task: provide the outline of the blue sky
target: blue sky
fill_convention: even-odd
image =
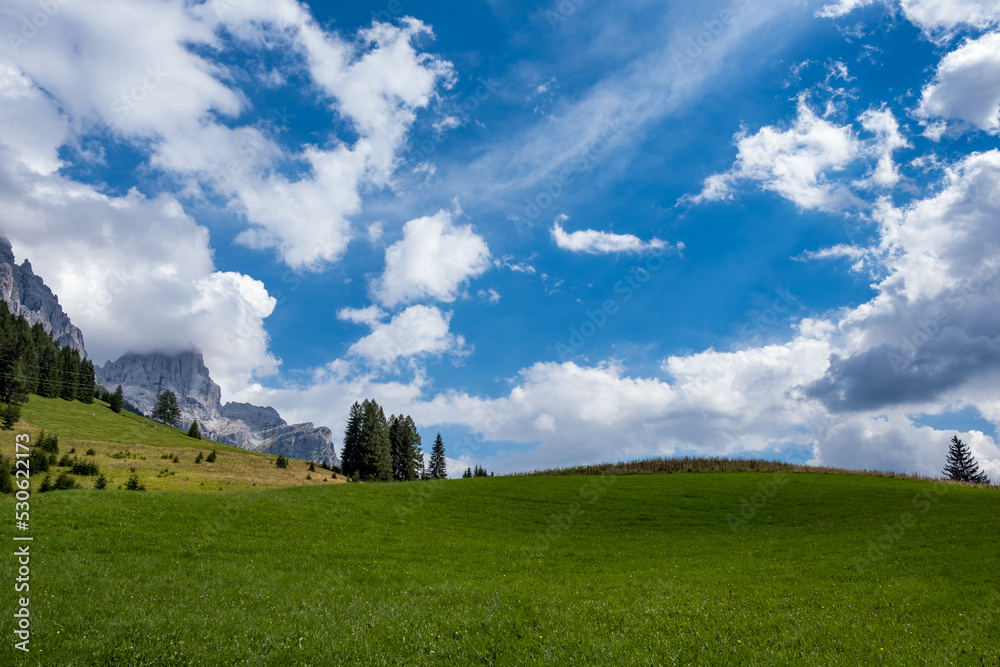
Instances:
[[[442,430],[454,468],[477,464],[504,471],[652,455],[721,454],[936,474],[952,434],[961,432],[990,474],[1000,477],[995,427],[1000,419],[1000,338],[997,217],[1000,179],[1000,10],[985,0],[841,0],[837,2],[423,2],[339,3],[239,0],[69,3],[16,0],[0,11],[0,65],[3,232],[54,288],[99,364],[126,352],[199,348],[227,399],[274,405],[290,421],[314,421],[340,431],[351,401],[375,396],[389,412],[412,413],[427,440]]]

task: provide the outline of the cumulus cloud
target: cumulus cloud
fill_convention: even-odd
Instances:
[[[467,354],[464,338],[449,332],[451,313],[444,313],[435,306],[413,305],[391,318],[390,322],[380,322],[367,313],[360,315],[361,311],[341,312],[346,320],[357,316],[356,321],[363,321],[372,327],[372,333],[359,340],[350,347],[349,354],[363,357],[378,366],[389,366],[399,359],[425,355],[441,355],[447,353],[458,355]]]
[[[644,241],[635,235],[627,234],[617,234],[589,229],[567,233],[561,225],[570,218],[561,214],[556,219],[551,230],[551,235],[558,247],[568,251],[592,254],[621,253],[639,253],[652,252],[668,248],[669,244],[657,238]]]
[[[454,225],[452,213],[443,210],[434,215],[411,220],[403,226],[403,237],[385,250],[385,268],[383,274],[371,284],[373,295],[387,308],[422,299],[433,299],[445,302],[454,302],[466,280],[482,275],[491,265],[491,254],[486,242],[476,234],[471,225]]]
[[[816,114],[801,95],[799,99],[796,119],[786,131],[767,125],[752,135],[742,130],[735,138],[738,154],[733,167],[728,171],[707,177],[699,194],[685,197],[680,200],[695,204],[732,198],[737,184],[744,180],[754,181],[763,189],[773,191],[803,209],[834,210],[861,205],[861,200],[837,177],[850,167],[865,162],[875,162],[868,176],[854,184],[863,187],[888,187],[896,184],[900,177],[892,158],[893,151],[909,144],[900,133],[898,125],[891,111],[874,109],[864,112],[858,119],[864,129],[874,136],[869,139],[861,139],[850,125],[838,125]]]
[[[185,181],[189,195],[219,195],[246,220],[247,230],[237,239],[250,247],[276,249],[286,263],[295,268],[318,268],[341,257],[353,234],[350,220],[362,209],[361,191],[388,184],[418,109],[428,106],[438,90],[450,86],[455,78],[450,64],[415,50],[414,41],[432,35],[428,26],[409,18],[392,25],[376,23],[352,36],[322,29],[299,2],[286,0],[231,3],[133,2],[125,12],[115,0],[96,0],[85,5],[63,2],[44,27],[14,49],[13,65],[57,102],[77,128],[106,127],[126,140],[149,148],[149,164]],[[257,51],[281,49],[301,57],[303,75],[313,82],[329,106],[331,116],[346,119],[357,136],[350,145],[331,137],[327,145],[286,146],[271,132],[257,125],[247,96],[232,83],[238,79],[230,66],[215,59],[213,55],[235,45]],[[0,18],[0,33],[19,35],[22,17],[30,17],[39,10],[36,2],[13,0]]]
[[[961,125],[970,126],[994,134],[1000,134],[1000,33],[993,32],[966,42],[943,58],[937,69],[933,82],[924,87],[917,113],[918,117],[931,120],[938,119],[959,121]]]

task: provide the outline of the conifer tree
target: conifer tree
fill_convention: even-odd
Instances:
[[[361,405],[362,417],[359,442],[359,468],[360,476],[363,481],[390,481],[392,477],[392,458],[389,439],[388,424],[383,411],[376,401],[367,398]]]
[[[38,394],[43,397],[54,398],[60,396],[62,385],[62,377],[58,354],[55,345],[48,345],[43,348],[40,358],[39,380],[38,387]]]
[[[108,402],[111,410],[116,413],[120,413],[121,412],[124,400],[123,389],[121,385],[118,385],[114,393],[110,394]]]
[[[196,439],[201,439],[201,434],[199,426],[196,419],[192,421],[187,434],[187,436]]]
[[[978,464],[967,445],[955,435],[952,439],[947,458],[947,463],[943,473],[948,479],[977,483],[991,483],[985,473],[979,471]]]
[[[94,396],[96,385],[95,370],[92,362],[88,359],[84,359],[80,362],[79,371],[79,380],[77,394],[77,399],[85,404],[89,404],[93,403]]]
[[[62,379],[62,385],[60,393],[60,397],[66,400],[74,400],[77,398],[80,381],[80,358],[78,352],[68,345],[61,347],[59,354],[59,360]]]
[[[286,469],[288,466],[288,460],[283,454],[279,454],[275,462],[276,468]]]
[[[393,479],[399,481],[409,481],[419,479],[419,472],[423,462],[423,454],[421,448],[421,439],[412,418],[408,416],[398,415],[390,418],[389,427],[389,434],[393,466]]]
[[[447,478],[447,473],[444,444],[440,433],[438,433],[431,451],[430,461],[428,475],[430,479],[443,479]]]
[[[465,478],[471,478],[473,477],[473,473],[471,468],[467,467],[465,471],[463,472],[462,477]]]
[[[344,436],[344,440],[341,455],[341,464],[344,475],[351,478],[359,469],[359,449],[362,418],[361,407],[356,401],[350,409]]]
[[[154,408],[152,418],[165,424],[176,426],[180,421],[181,416],[177,401],[176,396],[171,390],[164,390],[157,398]]]

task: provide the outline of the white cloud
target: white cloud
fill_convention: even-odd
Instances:
[[[592,254],[617,253],[641,253],[662,250],[670,246],[656,237],[646,242],[632,234],[616,234],[589,229],[567,233],[561,225],[569,219],[566,215],[558,215],[551,229],[551,234],[558,247],[573,252],[582,252]]]
[[[805,101],[804,97],[800,97],[797,116],[791,128],[784,131],[767,125],[752,135],[747,135],[745,131],[735,136],[738,153],[733,169],[708,178],[701,193],[688,199],[693,203],[730,198],[736,183],[744,179],[756,181],[764,189],[773,191],[804,209],[832,210],[853,204],[857,200],[844,186],[828,179],[828,173],[844,170],[861,153],[861,146],[850,126],[838,126],[816,115]]]
[[[42,275],[74,322],[83,329],[89,354],[98,364],[127,352],[176,351],[192,346],[201,349],[214,378],[228,395],[252,381],[252,377],[273,374],[279,362],[268,352],[268,338],[262,323],[276,305],[261,283],[243,274],[214,271],[207,230],[185,215],[177,201],[167,195],[151,200],[133,191],[122,197],[111,197],[55,176],[22,175],[12,177],[10,163],[0,180],[0,206],[5,210],[4,227],[19,258],[29,258],[38,274]]]
[[[834,210],[861,205],[861,201],[837,176],[858,163],[875,161],[868,175],[854,184],[865,188],[893,186],[901,179],[892,157],[893,151],[910,144],[900,133],[898,124],[891,111],[870,109],[858,117],[862,127],[874,136],[868,140],[859,138],[851,125],[837,125],[815,114],[801,94],[798,104],[796,120],[788,130],[781,130],[773,126],[765,126],[752,136],[742,130],[735,138],[738,154],[733,167],[724,173],[711,175],[704,180],[702,191],[698,195],[682,197],[681,201],[695,204],[732,198],[737,184],[745,179],[755,181],[763,189],[773,191],[803,209]]]
[[[924,87],[917,115],[925,119],[956,120],[963,124],[995,134],[1000,134],[1000,33],[993,32],[966,42],[943,58],[937,69],[934,81]],[[931,129],[939,136],[944,127],[938,126]]]
[[[359,309],[346,307],[338,310],[337,315],[339,319],[359,324],[366,324],[373,327],[386,318],[388,314],[376,305],[371,305]]]
[[[96,0],[83,4],[62,2],[45,26],[17,49],[14,61],[30,80],[54,99],[76,129],[105,126],[136,145],[148,146],[150,165],[186,180],[188,193],[212,192],[227,199],[232,210],[245,216],[248,228],[237,240],[253,248],[275,248],[292,268],[316,268],[341,257],[353,235],[350,220],[362,209],[362,190],[388,185],[417,110],[428,106],[438,90],[455,80],[451,65],[414,49],[413,42],[431,35],[429,27],[409,18],[394,25],[378,24],[347,36],[321,29],[300,3],[290,0],[190,4],[181,0],[132,2],[126,12],[116,0]],[[358,137],[350,146],[333,139],[328,146],[282,146],[275,135],[254,125],[249,99],[231,83],[238,78],[230,66],[216,61],[211,54],[236,46],[256,51],[281,50],[302,56],[305,72],[328,99],[331,116],[348,120]],[[20,18],[38,12],[37,2],[13,0],[0,18],[0,33],[21,32]],[[296,177],[285,176],[278,168],[294,164]]]
[[[464,339],[451,333],[449,329],[451,313],[443,313],[435,306],[415,305],[409,307],[386,323],[370,318],[365,314],[354,321],[366,321],[373,328],[372,333],[353,344],[349,349],[350,354],[363,357],[379,366],[391,366],[397,359],[425,355],[441,355],[447,353],[458,355],[466,354]],[[356,316],[363,311],[342,312],[347,317]]]
[[[900,0],[900,5],[905,16],[912,22],[930,35],[948,36],[959,26],[968,26],[983,29],[1000,22],[1000,6],[993,0]]]
[[[921,29],[929,37],[938,41],[948,41],[959,27],[985,29],[1000,22],[1000,8],[994,0],[899,0],[898,5],[906,18]],[[829,18],[838,18],[846,15],[857,9],[880,3],[896,7],[896,0],[838,0],[837,2],[825,5],[817,12],[817,16]]]
[[[428,298],[446,302],[454,301],[465,281],[483,274],[490,266],[490,251],[485,241],[474,232],[471,225],[457,226],[453,222],[451,213],[443,210],[434,215],[411,220],[403,226],[403,238],[386,249],[384,274],[371,284],[372,293],[386,307]]]

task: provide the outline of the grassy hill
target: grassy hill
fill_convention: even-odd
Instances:
[[[13,431],[0,431],[0,451],[10,459],[13,453],[15,433],[28,433],[34,443],[42,430],[59,435],[59,457],[74,450],[69,456],[96,463],[109,480],[110,488],[118,488],[134,472],[149,491],[192,492],[213,493],[342,482],[346,479],[317,467],[315,472],[309,471],[309,462],[290,460],[288,469],[279,469],[274,466],[275,457],[207,440],[190,438],[182,431],[127,412],[115,413],[99,400],[91,404],[32,396],[22,410],[22,420]],[[217,452],[217,462],[194,464],[199,452],[206,456],[213,450]],[[77,480],[88,487],[92,486],[93,478],[81,477]],[[36,490],[43,476],[35,475],[31,480]],[[52,478],[68,468],[58,467],[53,470]],[[85,454],[93,449],[94,455]]]
[[[13,614],[3,614],[0,664],[7,665],[584,665],[1000,665],[1000,493],[996,490],[917,479],[823,473],[764,462],[739,466],[760,472],[734,472],[727,461],[634,462],[541,475],[391,484],[332,484],[323,470],[310,474],[301,460],[280,471],[270,457],[187,437],[183,432],[128,414],[116,415],[103,406],[32,397],[15,432],[0,433],[3,454],[14,452],[14,433],[47,429],[60,435],[60,452],[95,460],[112,479],[111,489],[31,493],[31,550],[31,654],[12,648]],[[134,469],[153,494],[115,490]],[[0,579],[13,586],[19,563],[10,555],[0,560]],[[13,530],[16,499],[5,496],[0,505]],[[193,463],[197,452],[218,451],[217,463]],[[635,474],[717,469],[712,474]]]
[[[1000,496],[995,490],[881,477],[788,473],[720,473],[679,475],[510,477],[399,484],[317,486],[231,494],[146,494],[123,491],[66,491],[32,496],[32,654],[25,656],[3,643],[0,665],[313,665],[344,664],[469,665],[684,665],[994,665],[1000,659]],[[14,558],[6,557],[0,579],[14,581]],[[14,500],[0,500],[0,510],[12,517]]]

